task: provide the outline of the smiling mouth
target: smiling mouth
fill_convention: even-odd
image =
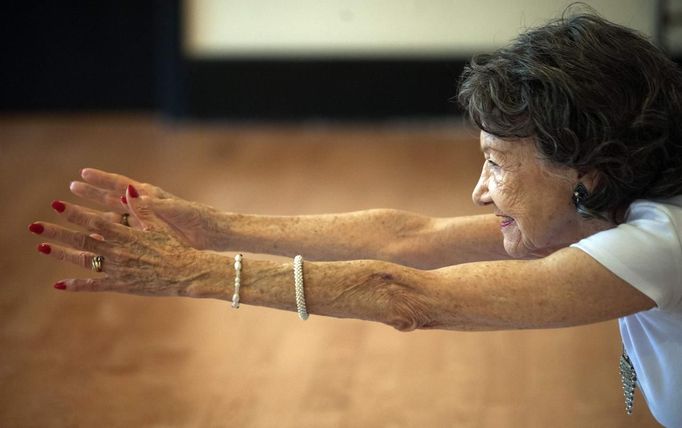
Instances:
[[[501,218],[500,225],[501,228],[504,228],[509,226],[515,222],[515,221],[512,217],[501,215],[496,215]]]

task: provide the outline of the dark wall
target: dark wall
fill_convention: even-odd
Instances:
[[[454,115],[458,112],[450,99],[455,95],[457,81],[467,58],[408,59],[404,58],[326,59],[191,60],[183,57],[181,50],[181,0],[93,1],[60,2],[56,1],[30,2],[14,1],[3,9],[1,27],[3,60],[0,69],[0,111],[154,110],[172,118],[217,118],[293,120],[313,118],[360,119]]]
[[[108,2],[17,1],[6,3],[2,13],[2,41],[3,63],[0,73],[1,88],[0,110],[13,110],[150,109],[156,106],[155,83],[155,62],[154,3],[147,1],[124,1]]]
[[[15,2],[3,12],[3,65],[0,72],[0,111],[55,111],[152,109],[171,117],[274,119],[327,118],[380,118],[402,116],[447,115],[455,110],[449,99],[455,94],[456,81],[464,60],[436,58],[427,60],[386,59],[270,60],[188,60],[181,55],[181,0],[155,0],[151,1],[84,2]]]
[[[283,119],[294,118],[342,118],[358,120],[398,117],[439,116],[455,114],[457,108],[450,100],[456,93],[456,80],[463,68],[464,61],[455,59],[411,60],[397,58],[377,60],[370,59],[284,60],[233,61],[194,61],[188,64],[189,86],[187,91],[189,114],[195,117],[229,117]]]

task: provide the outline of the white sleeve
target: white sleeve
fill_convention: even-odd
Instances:
[[[627,222],[616,227],[588,237],[570,246],[580,249],[588,254],[609,270],[653,300],[661,310],[682,310],[682,246],[680,242],[680,231],[675,214],[679,214],[680,208],[674,207],[677,213],[672,213],[667,205],[648,202],[634,202],[628,214]]]

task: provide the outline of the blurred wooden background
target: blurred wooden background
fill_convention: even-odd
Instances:
[[[32,220],[57,220],[49,205],[55,197],[74,201],[67,188],[85,166],[102,168],[152,182],[176,194],[232,211],[269,214],[298,214],[347,211],[375,207],[402,208],[438,217],[479,213],[469,199],[482,162],[474,131],[440,123],[386,123],[342,126],[317,123],[297,125],[164,124],[151,115],[0,116],[0,181],[2,200],[0,220],[0,265],[3,278],[0,288],[0,427],[509,427],[658,427],[638,394],[633,417],[625,416],[617,364],[621,347],[616,322],[560,330],[471,333],[427,331],[400,333],[384,325],[314,316],[304,324],[293,314],[249,306],[234,312],[227,302],[173,298],[144,298],[113,294],[64,294],[51,288],[55,280],[88,273],[44,258],[34,249],[40,241],[26,230]]]

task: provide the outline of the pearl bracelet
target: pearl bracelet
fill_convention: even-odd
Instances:
[[[293,265],[296,302],[298,314],[300,319],[304,321],[308,319],[309,315],[307,311],[306,306],[304,291],[303,274],[303,259],[301,255],[298,255],[294,257]]]
[[[240,299],[239,290],[240,292],[241,272],[242,266],[241,262],[242,260],[242,254],[236,254],[234,257],[235,262],[234,263],[235,274],[234,287],[235,288],[234,293],[232,297],[232,306],[234,309],[238,309],[240,305],[239,303]]]

